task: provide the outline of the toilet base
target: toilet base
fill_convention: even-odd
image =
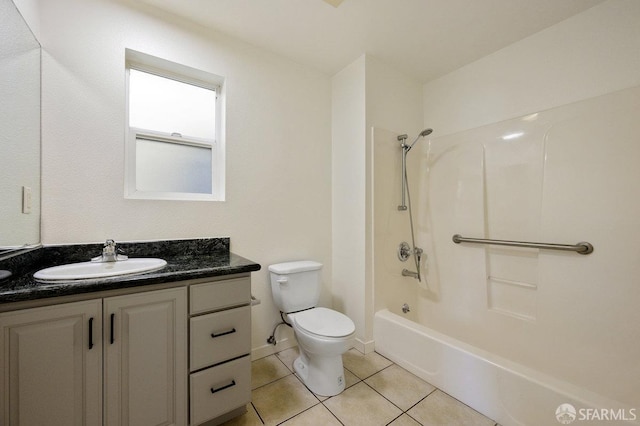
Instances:
[[[321,396],[334,396],[342,392],[345,388],[344,370],[341,355],[324,357],[315,355],[311,358],[301,351],[301,355],[295,360],[293,365],[296,373],[305,385],[314,393]]]

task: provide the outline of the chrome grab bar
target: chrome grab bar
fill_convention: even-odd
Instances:
[[[559,244],[547,243],[529,242],[502,240],[483,239],[462,237],[459,233],[452,236],[452,241],[457,244],[465,242],[468,243],[472,243],[496,245],[520,247],[544,249],[548,249],[568,251],[574,251],[580,254],[585,255],[592,253],[594,250],[593,246],[587,242],[580,242],[574,245]]]

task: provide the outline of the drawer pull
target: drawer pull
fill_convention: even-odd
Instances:
[[[231,334],[236,332],[236,330],[237,329],[233,328],[231,330],[217,334],[213,333],[211,333],[211,337],[214,338],[215,338]]]
[[[212,387],[211,390],[210,388],[212,394],[227,389],[236,385],[236,384],[235,380],[232,380],[230,384],[226,385],[216,389]]]

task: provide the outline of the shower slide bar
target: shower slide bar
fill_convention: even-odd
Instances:
[[[592,253],[594,249],[590,243],[586,242],[580,242],[574,245],[546,243],[530,242],[517,241],[501,240],[483,239],[463,237],[459,233],[452,236],[452,241],[457,244],[462,243],[471,243],[496,245],[520,247],[569,251],[574,251],[580,254],[585,255]]]

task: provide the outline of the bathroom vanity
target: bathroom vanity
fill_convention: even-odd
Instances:
[[[0,400],[0,423],[28,425],[117,425],[124,424],[185,425],[216,424],[243,413],[251,395],[250,377],[251,321],[251,272],[259,270],[260,265],[229,252],[227,238],[170,242],[121,244],[124,250],[139,256],[163,256],[168,263],[164,269],[145,274],[70,283],[41,284],[33,280],[33,273],[40,268],[90,257],[100,245],[70,246],[40,249],[22,266],[18,260],[0,261],[0,269],[12,268],[13,276],[0,282],[0,383],[3,390]]]

